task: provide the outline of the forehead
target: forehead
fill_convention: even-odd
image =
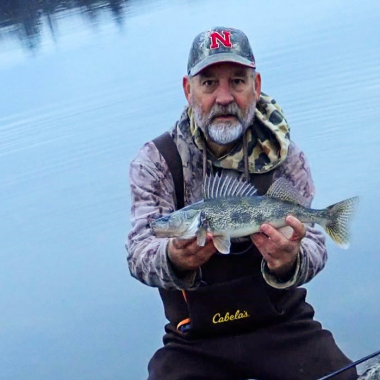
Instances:
[[[248,67],[234,63],[227,62],[225,63],[219,63],[211,65],[202,70],[198,75],[200,78],[214,76],[234,75],[243,76],[248,76],[252,69]]]

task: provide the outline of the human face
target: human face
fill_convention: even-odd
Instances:
[[[193,107],[195,120],[197,124],[205,134],[207,140],[220,145],[228,145],[234,142],[240,138],[251,123],[254,116],[256,103],[261,89],[260,73],[255,73],[249,68],[233,63],[220,63],[208,67],[203,70],[196,76],[192,78],[184,77],[184,90],[189,103]]]

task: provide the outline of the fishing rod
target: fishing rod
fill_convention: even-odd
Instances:
[[[347,366],[328,375],[318,379],[319,380],[325,380],[330,379],[335,376],[343,372],[356,366],[357,365],[362,363],[378,355],[380,355],[380,350],[378,351],[373,353],[365,357],[354,362]]]
[[[321,378],[317,379],[318,380],[325,380],[330,379],[335,376],[351,368],[355,367],[355,366],[364,362],[378,355],[380,355],[380,350],[379,350],[363,358],[358,360],[343,368]],[[246,379],[249,380],[255,380],[253,379]]]

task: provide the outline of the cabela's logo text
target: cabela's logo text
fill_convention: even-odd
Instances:
[[[237,310],[235,314],[231,314],[228,312],[223,316],[219,313],[217,313],[213,316],[212,321],[214,324],[227,322],[245,318],[249,317],[249,315],[247,311],[243,311]]]

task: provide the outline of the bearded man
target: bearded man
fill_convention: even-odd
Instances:
[[[273,98],[261,92],[261,80],[248,39],[242,31],[232,28],[216,27],[201,33],[196,37],[191,48],[188,64],[188,75],[183,78],[183,88],[188,104],[175,126],[166,134],[144,145],[131,165],[130,182],[133,200],[132,209],[132,229],[127,240],[128,261],[131,274],[144,284],[159,288],[168,322],[165,328],[164,346],[156,352],[149,364],[149,380],[232,379],[299,380],[319,378],[349,364],[349,360],[336,345],[331,334],[313,319],[314,309],[305,302],[306,290],[298,287],[311,280],[324,267],[327,257],[323,235],[311,225],[305,225],[293,216],[287,216],[286,222],[293,232],[288,236],[266,223],[261,224],[260,233],[233,240],[229,255],[220,255],[213,242],[213,236],[208,232],[205,245],[199,246],[196,239],[158,238],[152,235],[148,222],[202,199],[202,186],[206,176],[214,173],[243,178],[256,186],[259,195],[264,194],[279,177],[288,180],[299,194],[305,205],[309,206],[314,196],[314,188],[308,163],[303,153],[290,138],[289,127],[281,109]],[[339,375],[336,379],[357,379],[355,369]]]

